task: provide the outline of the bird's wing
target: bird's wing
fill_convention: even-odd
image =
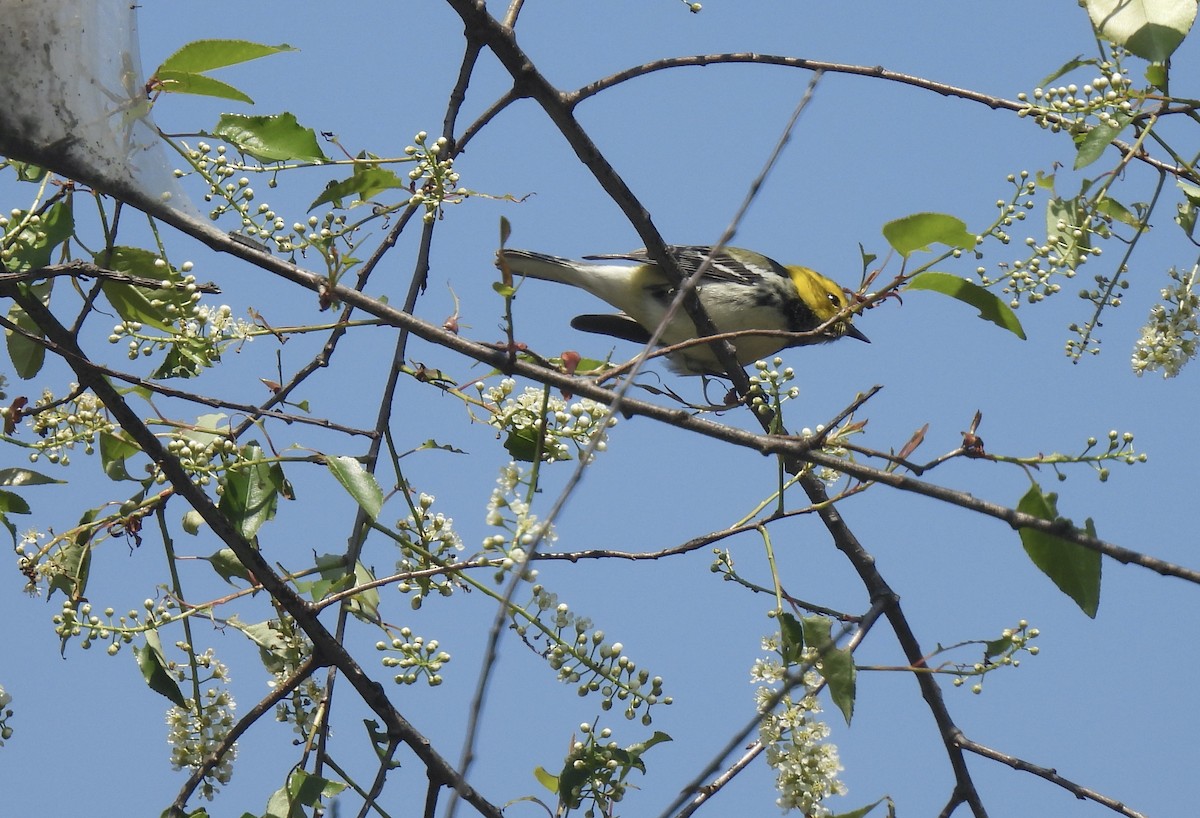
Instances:
[[[725,248],[714,255],[702,279],[751,286],[762,280],[765,275],[787,275],[786,270],[775,261],[759,254],[733,248]],[[684,275],[689,276],[699,269],[713,248],[705,246],[667,246],[667,250],[675,259]],[[623,260],[654,263],[644,248],[627,253],[584,256],[589,260]]]
[[[572,319],[571,325],[574,329],[586,332],[601,334],[640,344],[647,344],[651,337],[650,332],[630,316],[623,314],[583,314]]]

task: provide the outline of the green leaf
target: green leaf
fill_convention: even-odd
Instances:
[[[9,519],[9,514],[31,514],[31,509],[27,502],[21,496],[9,491],[0,490],[0,522],[9,532],[15,547],[18,543],[17,528],[14,522]]]
[[[181,708],[187,708],[187,703],[178,685],[169,671],[158,633],[154,630],[150,630],[145,633],[146,644],[143,648],[134,647],[133,651],[144,679],[149,687],[154,691],[165,697]]]
[[[56,479],[24,467],[0,468],[0,486],[17,487],[37,485],[65,484],[66,481]]]
[[[260,527],[275,516],[280,493],[285,491],[286,480],[279,464],[262,462],[265,453],[254,441],[241,448],[238,467],[227,471],[224,488],[218,508],[248,541],[252,541]]]
[[[414,451],[426,450],[431,449],[436,449],[446,451],[457,454],[467,454],[464,450],[459,449],[449,444],[441,444],[431,438],[414,448]]]
[[[216,573],[230,585],[234,585],[233,578],[238,578],[251,582],[251,576],[249,572],[231,548],[223,547],[206,558]]]
[[[229,84],[202,74],[160,69],[155,76],[163,92],[210,96],[249,104],[253,104],[253,99],[240,90]]]
[[[135,247],[120,246],[95,254],[95,262],[100,266],[122,273],[164,282],[161,288],[151,289],[105,279],[101,286],[105,297],[123,320],[137,322],[151,326],[165,333],[175,333],[174,319],[167,309],[168,304],[181,310],[191,299],[182,283],[182,276],[167,266],[158,264],[160,257],[151,251]]]
[[[1200,187],[1195,186],[1178,180],[1177,185],[1184,194],[1185,199],[1177,205],[1177,214],[1173,219],[1184,231],[1187,236],[1193,237],[1198,218],[1200,214]]]
[[[1091,247],[1088,226],[1089,218],[1086,205],[1079,197],[1065,199],[1055,196],[1048,199],[1046,217],[1047,244],[1058,249],[1069,265],[1073,267],[1078,266]]]
[[[830,816],[830,818],[864,818],[880,804],[890,800],[886,797],[880,799],[873,803],[851,811]]]
[[[330,471],[373,521],[377,518],[384,502],[383,493],[374,475],[367,471],[358,460],[352,457],[343,456],[327,458],[327,465]]]
[[[243,623],[235,616],[227,620],[228,623],[242,632],[254,642],[260,649],[273,653],[284,651],[289,645],[271,619],[260,623],[247,624]]]
[[[369,569],[360,562],[356,562],[353,577],[349,575],[344,566],[344,558],[340,555],[325,554],[317,559],[316,564],[323,578],[329,583],[324,590],[335,592],[374,581],[375,577]],[[380,620],[378,611],[380,600],[378,588],[369,588],[350,597],[350,611],[358,618],[369,623],[378,624]],[[321,598],[314,594],[314,599]]]
[[[19,231],[5,236],[6,261],[5,266],[8,272],[25,272],[49,265],[56,249],[70,238],[74,230],[73,211],[68,199],[56,203],[40,216],[37,226],[25,224]],[[23,222],[26,216],[25,211],[15,211],[10,218],[10,229]]]
[[[927,212],[914,214],[892,221],[884,225],[883,234],[891,246],[906,258],[916,251],[927,249],[930,244],[936,243],[959,249],[973,249],[976,244],[976,236],[967,231],[965,223],[956,217],[944,214]]]
[[[253,116],[234,114],[222,114],[213,135],[230,143],[240,151],[265,162],[295,160],[322,162],[328,158],[322,152],[313,129],[300,126],[293,114],[286,112],[277,115]]]
[[[0,490],[0,515],[13,514],[22,514],[27,515],[31,513],[31,509],[26,500],[18,494],[4,490]]]
[[[799,620],[793,615],[785,612],[779,618],[781,629],[781,641],[782,659],[786,668],[800,663],[805,644],[803,626]]]
[[[1178,47],[1189,32],[1196,18],[1197,4],[1194,0],[1085,0],[1084,4],[1094,26],[1102,37],[1149,61],[1159,63],[1165,62]]]
[[[46,351],[45,346],[19,332],[6,329],[6,346],[15,372],[21,379],[30,379],[36,376],[44,364]],[[41,329],[18,304],[12,303],[8,313],[8,321],[37,338],[43,338],[44,334]],[[48,281],[30,285],[18,285],[27,290],[30,295],[40,299],[44,305],[49,303],[52,282]]]
[[[140,448],[131,442],[125,439],[121,433],[101,432],[99,438],[99,451],[102,467],[105,473],[111,480],[117,481],[136,480],[127,471],[126,460],[140,452]]]
[[[539,765],[534,770],[534,776],[542,786],[554,794],[558,794],[558,777],[550,773]]]
[[[273,46],[243,40],[205,39],[186,44],[166,59],[154,73],[158,76],[164,70],[193,73],[203,72],[256,59],[278,53],[299,50],[285,43]]]
[[[504,447],[514,459],[520,462],[533,462],[538,454],[538,430],[527,427],[512,429],[504,442]]]
[[[1100,553],[1054,535],[1023,527],[1018,529],[1025,550],[1036,566],[1053,581],[1058,588],[1074,600],[1084,613],[1093,619],[1096,615],[1100,599],[1102,558]],[[1017,505],[1018,511],[1074,529],[1070,521],[1057,515],[1056,504],[1057,494],[1043,492],[1035,482]],[[1095,532],[1092,520],[1088,519],[1085,524],[1085,531],[1094,538]]]
[[[814,615],[801,618],[806,643],[817,650],[820,655],[818,671],[827,682],[831,698],[842,713],[848,726],[852,718],[856,693],[856,669],[851,651],[847,648],[836,648],[831,636],[832,622],[828,617]]]
[[[1117,222],[1136,228],[1142,228],[1142,218],[1114,199],[1106,195],[1096,202],[1095,207],[1096,211],[1102,213]],[[1136,203],[1134,207],[1140,207]]]
[[[1078,170],[1091,164],[1099,158],[1110,144],[1132,120],[1132,116],[1128,114],[1118,114],[1114,116],[1116,124],[1101,123],[1093,127],[1085,133],[1077,146],[1077,153],[1073,169]]]
[[[90,576],[91,548],[91,538],[95,531],[91,525],[98,514],[98,509],[88,509],[81,516],[78,526],[78,531],[71,541],[58,550],[52,558],[55,569],[49,583],[52,595],[54,590],[61,590],[69,600],[75,601],[84,597]]]
[[[1081,67],[1095,64],[1095,59],[1084,59],[1082,54],[1080,54],[1065,63],[1058,69],[1040,80],[1037,84],[1041,88],[1049,85],[1061,77]]]
[[[194,509],[189,509],[183,516],[181,520],[181,525],[185,533],[194,536],[198,534],[203,527],[204,521],[202,515]]]
[[[989,291],[975,284],[952,274],[936,272],[926,272],[916,276],[907,284],[907,289],[932,291],[944,294],[978,309],[980,317],[1010,331],[1024,341],[1026,336],[1020,323],[1012,309],[997,296]]]
[[[385,190],[394,189],[407,189],[406,183],[391,170],[368,164],[355,164],[351,178],[329,182],[324,190],[309,207],[309,212],[322,204],[339,202],[343,199],[353,197],[359,202],[366,202]]]

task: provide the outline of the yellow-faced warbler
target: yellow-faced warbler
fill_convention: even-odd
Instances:
[[[738,361],[742,366],[769,357],[785,347],[827,342],[846,336],[870,342],[850,321],[847,297],[835,282],[804,266],[785,266],[759,253],[726,246],[714,255],[696,287],[699,299],[718,333],[758,330],[813,331],[837,317],[821,334],[804,340],[748,335],[732,339]],[[675,296],[677,289],[643,250],[622,254],[586,256],[582,262],[524,250],[501,250],[496,265],[504,265],[514,275],[568,284],[581,288],[623,311],[619,314],[579,315],[570,322],[573,328],[646,344]],[[724,374],[724,370],[709,345],[696,345],[670,355],[671,367],[682,374]],[[695,272],[713,252],[709,246],[667,246],[685,278]],[[698,337],[697,329],[684,310],[680,310],[663,331],[658,343],[669,346]],[[639,262],[631,266],[613,261]]]

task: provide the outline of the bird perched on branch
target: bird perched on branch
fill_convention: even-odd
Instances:
[[[867,337],[851,324],[846,295],[835,282],[804,266],[785,266],[759,253],[725,246],[713,255],[713,248],[701,246],[667,246],[685,278],[690,276],[712,255],[711,261],[697,283],[698,298],[719,333],[756,330],[812,331],[836,318],[818,335],[803,339],[747,335],[731,339],[740,365],[769,357],[785,347],[822,343],[847,336],[869,343]],[[570,323],[577,330],[603,334],[643,344],[648,342],[678,290],[644,250],[621,254],[586,256],[582,262],[526,250],[503,249],[498,254],[497,267],[507,267],[512,275],[563,283],[581,288],[623,311],[619,314],[577,315]],[[709,345],[695,345],[669,355],[672,368],[683,375],[724,374],[724,369]],[[697,329],[684,310],[679,310],[664,330],[658,342],[666,347],[698,337]]]

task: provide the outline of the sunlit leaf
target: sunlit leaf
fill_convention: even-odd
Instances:
[[[155,73],[158,74],[164,70],[194,73],[203,72],[268,56],[273,54],[299,50],[285,43],[273,46],[242,40],[218,39],[204,39],[187,43],[163,61]]]
[[[229,84],[202,74],[160,69],[155,78],[160,84],[161,90],[171,93],[182,93],[208,96],[253,104],[253,99],[239,89]]]
[[[230,143],[240,151],[265,162],[292,160],[321,162],[327,159],[320,147],[314,130],[300,125],[293,114],[286,112],[280,114],[255,116],[236,114],[223,114],[212,134]]]
[[[1197,0],[1085,0],[1084,4],[1094,26],[1104,38],[1151,62],[1164,62],[1176,50],[1190,30],[1195,20],[1197,12]]]
[[[334,476],[373,521],[377,518],[384,502],[383,493],[374,475],[367,471],[356,458],[345,456],[327,458],[327,466]]]
[[[144,647],[134,647],[133,651],[144,679],[150,688],[183,709],[187,707],[186,701],[177,683],[169,671],[157,630],[149,630],[145,632],[146,643]]]
[[[1114,116],[1115,124],[1110,124],[1106,122],[1098,124],[1085,133],[1077,147],[1077,152],[1073,169],[1078,170],[1091,164],[1097,160],[1111,143],[1132,120],[1132,116],[1128,114],[1119,114]]]
[[[856,670],[850,649],[836,647],[831,637],[832,621],[828,617],[814,615],[802,617],[805,642],[820,653],[818,670],[827,683],[831,698],[842,713],[849,726],[852,718],[856,694]]]
[[[280,495],[286,482],[280,464],[262,462],[265,454],[257,444],[252,442],[241,449],[239,468],[229,470],[225,479],[224,488],[218,508],[235,526],[246,540],[252,540],[261,526],[274,517]]]
[[[1095,618],[1100,599],[1102,564],[1102,554],[1052,534],[1023,527],[1018,530],[1024,548],[1036,566],[1054,582],[1056,586],[1075,601],[1087,616]],[[1017,504],[1017,510],[1041,519],[1060,522],[1065,528],[1075,529],[1069,520],[1058,517],[1056,507],[1057,494],[1043,492],[1035,482]],[[1085,530],[1091,536],[1095,536],[1094,525],[1090,519],[1085,522]]]
[[[1023,340],[1027,339],[1024,331],[1013,310],[1001,299],[993,293],[973,283],[952,274],[936,272],[926,272],[916,276],[909,282],[907,289],[939,292],[969,305],[979,310],[980,317],[1010,331]]]
[[[888,242],[897,252],[906,257],[917,251],[926,249],[932,244],[941,244],[951,248],[968,249],[975,248],[976,236],[968,231],[963,221],[950,215],[926,212],[914,214],[884,224],[883,233]]]

